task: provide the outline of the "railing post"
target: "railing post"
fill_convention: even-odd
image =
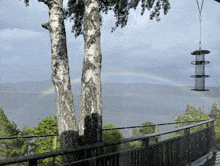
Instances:
[[[149,166],[149,156],[148,158],[149,154],[149,138],[147,137],[148,138],[144,138],[142,141],[142,146],[144,149],[143,155],[142,158],[142,164],[140,165],[145,166]]]
[[[190,152],[191,154],[190,145],[190,128],[188,128],[184,130],[185,139],[186,143],[185,144],[187,148],[186,152],[185,153],[187,161],[187,166],[191,166],[191,159],[190,155],[191,157]]]
[[[155,133],[159,132],[158,131],[158,125],[156,125],[155,128]],[[160,141],[159,140],[158,135],[156,138],[156,142]]]
[[[55,151],[57,148],[57,136],[55,136],[53,140],[53,150]],[[52,164],[55,165],[56,156],[55,156],[53,157],[52,158]]]
[[[214,122],[213,120],[210,124],[212,127],[211,132],[212,132],[211,136],[212,134],[211,143],[213,154],[216,152],[216,140],[215,133]]]

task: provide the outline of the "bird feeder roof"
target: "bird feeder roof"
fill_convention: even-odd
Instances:
[[[195,51],[194,51],[190,54],[194,55],[198,55],[209,54],[211,52],[207,50],[197,50]]]

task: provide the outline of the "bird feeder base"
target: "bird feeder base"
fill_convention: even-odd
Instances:
[[[211,91],[208,89],[192,89],[190,90],[197,91]]]

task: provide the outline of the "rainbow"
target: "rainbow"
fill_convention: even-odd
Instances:
[[[204,99],[212,103],[216,102],[212,98],[205,96],[202,94],[196,91],[192,91],[190,87],[184,85],[176,81],[160,76],[154,74],[150,74],[135,72],[130,72],[118,71],[116,72],[102,72],[101,75],[104,76],[119,76],[123,75],[132,76],[137,76],[146,78],[150,78],[152,79],[166,82],[176,86],[178,86],[190,91],[191,92],[196,94],[200,96]],[[42,92],[42,95],[46,95],[54,91],[54,87],[52,87]],[[79,82],[81,80],[81,76],[80,76],[76,78],[71,80],[71,84],[77,82]]]

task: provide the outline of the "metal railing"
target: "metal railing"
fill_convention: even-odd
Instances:
[[[169,125],[175,124],[186,123],[191,123],[196,122],[207,121],[205,120],[196,120],[194,121],[177,122],[167,123],[157,124],[149,125],[137,126],[121,127],[114,128],[110,128],[102,129],[102,131],[114,130],[129,129],[136,128],[147,127],[151,127],[156,126],[155,129],[155,134],[158,130],[159,125],[160,126]],[[58,136],[60,135],[57,133],[54,134],[49,134],[39,135],[25,136],[9,137],[0,137],[0,140],[9,139],[14,139],[29,138],[43,137]],[[220,118],[216,118],[216,119],[220,119]]]
[[[147,135],[135,137],[127,138],[120,140],[102,143],[99,143],[77,147],[71,149],[61,150],[51,152],[19,157],[9,158],[0,161],[0,165],[14,164],[15,163],[29,162],[29,166],[30,165],[36,166],[38,160],[56,156],[60,155],[64,155],[72,153],[76,153],[99,148],[131,142],[136,141],[142,141],[142,147],[129,150],[95,156],[81,160],[70,163],[64,164],[63,165],[81,164],[85,165],[90,164],[100,166],[109,166],[132,165],[130,164],[137,165],[154,166],[165,165],[182,165],[190,162],[202,156],[210,151],[215,146],[215,142],[214,119],[210,119],[199,123],[167,131],[164,131]],[[177,137],[158,142],[154,144],[150,145],[148,140],[153,137],[157,137],[163,135],[173,133],[179,131],[184,131],[184,135]],[[190,134],[190,128],[195,127],[206,124],[206,127]],[[154,124],[149,126],[155,126]]]

